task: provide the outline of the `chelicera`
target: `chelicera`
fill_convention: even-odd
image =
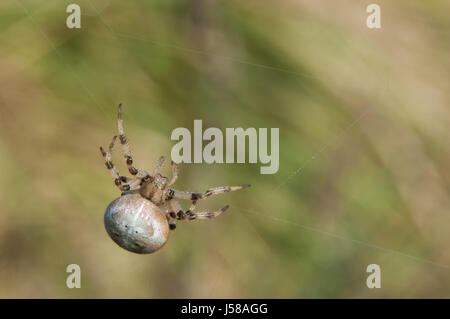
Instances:
[[[161,156],[157,165],[151,174],[144,170],[138,169],[133,166],[133,160],[128,142],[124,132],[121,112],[122,108],[119,104],[118,113],[118,136],[123,149],[128,170],[132,177],[121,176],[117,171],[112,163],[111,156],[117,137],[114,136],[107,151],[99,147],[107,167],[113,177],[115,185],[122,191],[121,196],[112,201],[107,208],[104,217],[105,227],[110,237],[120,246],[129,251],[145,254],[154,252],[162,247],[167,241],[170,230],[176,229],[176,220],[208,219],[216,217],[228,209],[228,205],[214,212],[195,212],[197,202],[210,196],[246,188],[251,185],[217,187],[209,189],[202,193],[181,191],[170,188],[178,179],[177,165],[172,161],[171,165],[172,171],[172,176],[171,180],[159,173],[164,163],[164,157]],[[192,201],[189,209],[184,212],[177,199]]]

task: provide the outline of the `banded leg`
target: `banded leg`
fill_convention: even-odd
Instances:
[[[142,182],[142,178],[138,177],[135,177],[131,179],[127,177],[123,176],[121,177],[121,181],[126,183],[127,184],[123,184],[122,187],[125,192],[127,192],[131,190],[137,190],[138,192],[138,189],[133,189],[136,188],[138,186],[140,186]]]
[[[194,213],[194,212],[197,202],[198,201],[194,200],[186,213],[187,219],[191,220],[196,219],[207,219],[216,217],[225,211],[229,208],[229,204],[219,210],[214,212],[204,212]]]
[[[168,202],[169,204],[169,213],[170,217],[175,218],[179,220],[185,220],[204,219],[208,219],[216,217],[228,209],[230,205],[227,205],[219,210],[212,212],[205,212],[193,213],[193,209],[194,211],[197,201],[193,201],[189,209],[185,212],[183,212],[179,204],[176,200],[172,200]],[[177,211],[177,213],[174,212]]]
[[[169,229],[171,230],[175,230],[176,228],[176,224],[175,219],[172,218],[168,215],[166,215],[166,217],[168,221],[169,225]]]
[[[197,200],[196,200],[192,201],[192,202],[189,208],[185,213],[187,215],[192,215],[193,211],[194,211],[197,204]]]
[[[122,116],[121,114],[122,104],[119,104],[118,111],[118,124],[119,138],[124,150],[124,158],[126,159],[126,163],[128,168],[128,170],[133,176],[137,175],[141,177],[143,177],[147,175],[149,175],[146,171],[140,170],[134,167],[133,164],[133,160],[128,142],[128,141],[124,133]]]
[[[125,191],[127,190],[127,187],[124,188],[121,184],[127,181],[127,178],[124,176],[120,176],[116,169],[115,170],[114,165],[111,160],[111,155],[117,136],[114,136],[109,146],[108,151],[109,152],[105,152],[102,146],[100,146],[100,150],[105,160],[105,164],[107,168],[110,172],[115,184],[120,190]]]
[[[204,199],[210,196],[238,190],[246,188],[252,186],[249,184],[245,185],[239,186],[229,186],[217,187],[210,189],[209,189],[203,193],[190,192],[180,191],[171,189],[170,188],[168,192],[169,196],[171,196],[175,198],[187,200],[195,200]]]
[[[177,218],[171,217],[175,215],[170,213],[172,209],[168,202],[166,202],[165,207],[165,212],[164,212],[166,216],[167,220],[169,224],[169,228],[170,230],[174,230],[176,227],[176,219]]]
[[[171,199],[173,200],[170,200],[166,201],[166,205],[168,212],[169,216],[174,219],[178,219],[177,217],[178,213],[183,212],[181,206],[178,202],[178,201]]]
[[[229,205],[226,205],[226,206],[214,212],[207,212],[191,213],[187,215],[186,215],[188,220],[201,219],[207,219],[214,218],[218,216],[229,208]]]

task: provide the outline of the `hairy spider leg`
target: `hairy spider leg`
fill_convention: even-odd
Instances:
[[[139,177],[143,177],[149,175],[147,172],[136,168],[133,165],[133,160],[128,141],[124,133],[123,122],[121,113],[122,105],[123,104],[119,104],[118,111],[118,123],[119,139],[122,145],[124,152],[124,158],[126,159],[126,163],[128,168],[128,170],[133,176],[138,175]]]
[[[143,178],[139,177],[129,178],[124,176],[123,175],[121,180],[127,184],[122,185],[127,188],[129,189],[127,190],[138,190],[139,186],[140,187]],[[137,186],[138,188],[136,188]]]
[[[111,160],[111,155],[114,144],[117,137],[118,136],[114,136],[109,146],[108,151],[109,152],[105,152],[102,146],[100,146],[100,150],[105,160],[105,163],[107,168],[110,172],[115,184],[120,190],[125,191],[129,190],[129,186],[121,185],[122,183],[127,181],[127,178],[124,176],[120,176]]]
[[[230,205],[226,205],[226,206],[216,211],[212,212],[206,212],[192,213],[195,208],[197,201],[193,201],[189,209],[185,213],[181,208],[180,204],[174,199],[171,200],[167,202],[169,210],[169,214],[171,218],[181,220],[207,219],[216,217],[228,209]]]
[[[252,186],[249,184],[245,184],[247,185],[237,186],[227,186],[217,187],[210,189],[207,190],[203,193],[191,192],[181,191],[170,189],[169,188],[168,194],[169,199],[171,197],[179,199],[188,200],[195,200],[204,199],[210,196],[216,195],[228,192],[235,191],[246,188]]]
[[[165,205],[165,214],[169,224],[169,228],[170,230],[174,230],[176,227],[176,218],[173,218],[171,214],[172,210],[172,208],[170,204],[170,202],[165,202],[164,207]]]
[[[130,190],[137,186],[141,186],[142,178],[138,177],[131,178],[131,179],[125,176],[120,176],[118,172],[115,168],[111,160],[113,147],[114,147],[117,136],[114,136],[110,144],[107,152],[104,151],[103,147],[100,146],[100,150],[102,155],[105,159],[105,163],[113,178],[116,186],[122,191],[125,192]],[[123,186],[122,183],[126,183]]]

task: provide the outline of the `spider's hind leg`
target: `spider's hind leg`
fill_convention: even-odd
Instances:
[[[175,230],[176,228],[176,224],[175,219],[174,219],[168,215],[166,215],[166,217],[168,221],[169,225],[169,229],[171,230]]]
[[[193,213],[193,209],[195,208],[195,204],[193,203],[188,211],[185,212],[185,214],[182,219],[192,220],[197,219],[208,219],[217,217],[229,208],[229,204],[224,207],[214,212],[203,212]]]
[[[204,212],[194,213],[197,202],[198,201],[194,200],[188,210],[184,213],[178,202],[172,199],[169,203],[169,214],[172,218],[180,220],[208,219],[213,218],[218,216],[229,208],[229,205],[226,206],[216,211],[212,212]]]
[[[175,230],[176,226],[175,216],[174,218],[172,213],[171,215],[171,207],[170,202],[166,202],[165,206],[165,210],[164,213],[166,216],[167,220],[169,224],[169,229],[171,230]]]

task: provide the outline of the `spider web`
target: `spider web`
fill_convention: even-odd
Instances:
[[[398,256],[446,269],[450,269],[450,265],[445,264],[422,258],[397,250],[344,236],[326,231],[318,228],[303,224],[294,221],[273,216],[258,208],[254,209],[243,208],[232,205],[241,211],[273,223],[280,223],[330,238],[351,243]],[[122,46],[121,38],[126,38],[147,43],[158,46],[164,47],[171,50],[178,50],[195,54],[213,56],[219,58],[228,60],[239,64],[243,64],[276,72],[284,73],[288,75],[304,77],[316,79],[323,82],[319,77],[308,74],[268,65],[237,59],[233,57],[217,54],[197,49],[187,48],[172,44],[162,43],[146,38],[145,39],[134,35],[117,32],[106,22],[101,14],[94,5],[91,0],[88,0],[101,22],[118,41]],[[15,0],[22,8],[31,21],[33,22],[51,46],[64,65],[76,79],[79,83],[81,87],[106,117],[115,118],[113,114],[106,111],[106,109],[84,83],[74,68],[63,59],[55,44],[39,24],[27,8],[20,0]],[[306,160],[281,183],[272,190],[277,190],[283,187],[293,178],[301,174],[303,170],[333,145],[366,117],[368,110],[361,114],[335,136],[318,151]],[[220,277],[220,271],[217,271],[216,278],[212,283],[210,289],[210,297],[214,294],[215,287]]]

